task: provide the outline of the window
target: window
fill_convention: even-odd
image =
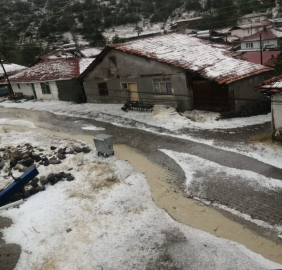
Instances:
[[[108,96],[109,94],[107,86],[107,83],[103,82],[105,83],[98,83],[98,88],[100,97],[101,96]]]
[[[115,57],[108,57],[109,61],[110,70],[117,70],[116,59]]]
[[[49,83],[40,83],[42,91],[42,94],[51,94],[50,87],[49,88]]]
[[[253,43],[246,43],[246,48],[253,48]]]
[[[126,83],[121,83],[121,89],[124,90],[128,90],[128,84]]]
[[[172,94],[171,83],[170,78],[162,78],[158,79],[153,79],[154,89],[155,93],[160,94]]]

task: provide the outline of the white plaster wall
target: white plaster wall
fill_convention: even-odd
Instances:
[[[258,41],[253,41],[251,42],[242,42],[241,45],[241,49],[244,50],[249,50],[251,51],[255,49],[260,49],[260,42]],[[272,45],[277,46],[277,40],[266,40],[268,41],[263,41],[263,47],[267,45]],[[246,43],[253,43],[253,47],[252,48],[248,48],[246,47]],[[269,43],[266,43],[267,42]]]
[[[281,137],[281,136],[279,131],[280,129],[282,134],[282,95],[278,94],[276,94],[272,96],[272,107],[271,105],[272,111],[272,130],[275,137]]]
[[[20,88],[19,89],[18,84],[14,83],[11,83],[12,88],[15,94],[16,93],[23,93],[23,95],[31,96],[35,95],[33,93],[32,87],[30,83],[29,84],[25,83],[19,83]]]
[[[266,19],[266,16],[261,16],[257,17],[249,18],[242,19],[241,18],[240,23],[245,24],[253,22],[257,22],[257,20],[261,21]]]
[[[42,94],[42,91],[40,83],[34,83],[34,85],[38,101],[39,100],[58,100],[58,89],[56,83],[57,82],[49,82],[49,86],[50,88],[51,94]]]

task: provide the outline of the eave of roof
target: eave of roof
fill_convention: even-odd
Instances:
[[[266,80],[261,84],[257,86],[254,87],[255,90],[260,92],[263,93],[271,95],[274,94],[281,94],[282,96],[282,75],[280,75],[275,77],[274,77],[270,79]]]

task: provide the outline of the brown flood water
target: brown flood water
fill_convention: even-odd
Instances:
[[[254,232],[246,228],[240,224],[227,218],[213,208],[207,206],[200,202],[184,197],[182,192],[178,187],[168,183],[165,179],[167,178],[168,172],[161,167],[153,163],[144,156],[138,153],[132,148],[125,145],[114,145],[115,156],[123,160],[127,160],[133,167],[136,170],[144,173],[151,189],[153,199],[157,206],[165,210],[177,221],[190,226],[207,232],[213,235],[234,241],[243,245],[254,252],[260,254],[264,257],[272,261],[282,264],[282,246],[272,241],[258,235]],[[72,139],[84,141],[93,145],[93,137],[85,135],[74,135],[57,132],[42,128],[37,128],[35,132],[52,135],[67,139]],[[27,131],[31,129],[23,127],[5,125],[0,127],[0,133],[3,133],[3,127],[5,132],[16,131]]]

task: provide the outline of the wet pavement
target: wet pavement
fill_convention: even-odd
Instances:
[[[128,128],[90,119],[69,117],[62,115],[55,115],[51,113],[42,111],[32,111],[21,109],[0,108],[2,118],[24,119],[36,122],[39,127],[54,131],[77,135],[95,135],[101,133],[106,133],[114,136],[115,144],[124,144],[133,148],[138,152],[145,156],[152,162],[162,167],[168,172],[166,182],[175,184],[180,188],[184,189],[185,177],[184,172],[176,162],[168,156],[158,149],[166,149],[190,154],[219,164],[223,166],[250,171],[269,177],[282,180],[282,170],[280,169],[243,155],[223,150],[204,144],[165,135],[160,135],[135,128],[136,123],[132,121],[132,128]],[[192,190],[198,197],[228,206],[233,209],[250,215],[251,217],[265,221],[271,224],[282,225],[282,195],[280,191],[257,190],[252,188],[242,181],[226,177],[225,175],[219,175],[215,176],[206,172],[197,172],[199,177],[205,178],[200,192],[197,185],[193,186]],[[236,142],[246,143],[255,134],[262,134],[270,131],[270,123],[232,130],[201,130],[199,131],[186,129],[181,131],[189,135],[199,138],[215,140],[215,144],[223,145],[228,147]],[[82,126],[91,124],[96,126],[105,128],[105,131],[91,131],[81,129]],[[159,133],[164,130],[158,129]]]

